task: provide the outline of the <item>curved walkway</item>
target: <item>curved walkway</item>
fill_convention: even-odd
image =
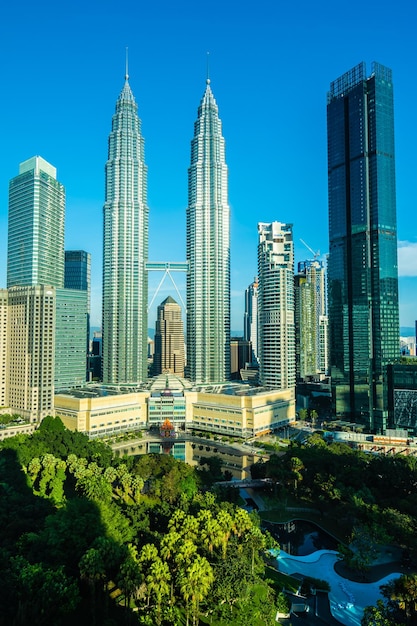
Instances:
[[[335,571],[335,564],[337,560],[337,552],[321,550],[306,556],[293,556],[281,551],[276,561],[278,570],[290,575],[299,574],[306,576],[310,576],[328,581],[331,587],[329,599],[331,613],[343,626],[360,626],[364,608],[369,605],[374,605],[381,596],[379,587],[393,579],[399,577],[401,573],[392,571],[379,580],[371,582],[359,582],[345,579]]]

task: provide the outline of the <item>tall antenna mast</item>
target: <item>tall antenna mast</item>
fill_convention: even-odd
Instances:
[[[206,73],[206,83],[209,84],[210,84],[210,76],[209,69],[210,71],[209,62],[210,54],[208,50],[207,52],[207,59],[206,64],[207,62]]]
[[[128,72],[128,47],[126,47],[125,52],[125,80],[128,80],[129,77]]]

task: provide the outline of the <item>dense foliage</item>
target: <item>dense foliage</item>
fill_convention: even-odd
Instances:
[[[32,436],[22,435],[3,441],[0,449],[0,623],[15,626],[34,624],[38,626],[80,624],[102,625],[127,624],[171,625],[208,623],[217,624],[274,624],[277,599],[273,590],[265,581],[263,553],[271,539],[260,531],[258,517],[217,498],[213,493],[199,489],[203,473],[167,455],[150,455],[114,460],[110,447],[79,434],[66,430],[59,419],[47,418]]]
[[[348,533],[350,542],[365,543],[370,548],[373,543],[394,543],[400,546],[413,557],[417,554],[417,458],[411,455],[375,455],[356,450],[343,443],[336,442],[328,444],[317,434],[313,434],[305,445],[296,445],[288,449],[284,456],[271,455],[269,462],[256,464],[253,468],[253,475],[269,477],[275,481],[277,496],[291,494],[315,507],[323,516],[337,519],[340,530]]]
[[[362,625],[417,624],[417,575],[410,573],[417,560],[417,459],[412,455],[377,455],[355,450],[346,444],[337,442],[328,443],[317,432],[303,445],[292,445],[283,456],[272,455],[268,462],[259,463],[253,466],[252,476],[268,477],[274,480],[276,495],[280,501],[290,498],[304,506],[308,505],[319,512],[324,526],[332,521],[337,522],[337,532],[346,539],[339,545],[339,556],[355,576],[364,577],[378,555],[381,545],[392,544],[401,551],[402,565],[409,567],[410,574],[405,575],[381,589],[386,601],[381,601],[374,607],[367,607],[362,621]]]

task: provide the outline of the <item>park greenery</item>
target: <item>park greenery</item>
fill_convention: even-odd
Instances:
[[[313,433],[304,444],[294,444],[282,454],[271,454],[269,461],[260,461],[252,467],[252,477],[273,479],[272,500],[308,510],[310,518],[332,533],[340,540],[339,557],[347,575],[358,581],[367,581],[367,574],[383,548],[395,550],[400,553],[400,566],[409,572],[382,588],[383,599],[374,607],[367,607],[362,625],[417,624],[417,575],[415,575],[417,558],[417,459],[412,455],[376,455],[353,449],[348,444],[337,442],[327,443],[319,433]],[[274,520],[274,512],[266,511],[261,514],[265,519]]]
[[[299,582],[286,578],[268,565],[268,549],[277,546],[270,534],[261,530],[261,518],[238,507],[237,489],[215,487],[216,482],[225,478],[219,457],[202,458],[200,467],[192,467],[169,456],[153,454],[118,458],[107,444],[65,429],[59,418],[46,418],[32,435],[21,434],[0,443],[0,623],[16,626],[32,623],[42,626],[142,624],[192,626],[232,624],[274,624],[276,613],[288,612],[289,602],[282,589],[294,591]],[[253,478],[270,478],[264,498],[273,510],[262,512],[260,516],[271,521],[278,510],[285,511],[287,506],[308,510],[308,516],[338,537],[340,563],[356,580],[365,580],[383,545],[401,549],[405,574],[382,588],[382,600],[365,610],[362,625],[417,624],[417,578],[412,569],[417,557],[417,459],[413,456],[387,456],[367,454],[339,442],[326,442],[319,433],[313,433],[304,444],[293,444],[286,448],[271,447],[269,460],[261,459],[251,467]],[[302,589],[307,595],[313,589],[328,589],[326,581],[304,580]]]
[[[114,458],[111,448],[105,444],[64,428],[59,418],[46,418],[32,435],[19,435],[3,441],[0,448],[0,622],[12,626],[34,624],[41,626],[141,624],[154,625],[243,624],[273,624],[277,610],[288,604],[280,589],[268,575],[265,555],[276,544],[269,534],[261,531],[259,518],[210,491],[212,472],[218,473],[218,466],[194,468],[167,455],[152,454],[134,457]]]

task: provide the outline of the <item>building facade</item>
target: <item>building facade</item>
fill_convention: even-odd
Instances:
[[[296,362],[297,380],[304,380],[308,378],[326,374],[328,354],[326,338],[326,289],[325,270],[323,262],[314,259],[298,263],[298,272],[295,276],[295,300]]]
[[[65,250],[65,278],[64,285],[66,289],[75,289],[85,291],[87,291],[88,297],[88,301],[90,304],[91,284],[91,254],[82,250]]]
[[[90,351],[90,323],[91,301],[91,254],[82,250],[65,250],[65,266],[64,285],[66,289],[77,290],[86,292],[86,346],[86,373],[85,380],[89,380],[87,356]]]
[[[270,389],[292,389],[294,393],[296,379],[295,352],[294,284],[294,259],[292,225],[279,222],[258,223],[259,242],[258,247],[258,318],[260,373],[260,383]]]
[[[247,288],[245,292],[244,329],[244,340],[251,342],[252,350],[252,354],[251,363],[259,363],[258,355],[259,351],[258,344],[258,282],[256,278]]]
[[[63,185],[56,180],[56,168],[37,155],[19,164],[19,174],[9,182],[9,188],[7,279],[7,287],[35,285],[51,285],[62,288],[64,284],[64,230],[65,208],[65,191]]]
[[[52,415],[54,408],[55,335],[55,323],[56,289],[50,285],[13,287],[8,290],[8,331],[7,346],[8,350],[7,393],[7,404],[12,412],[18,413],[31,422],[38,422],[48,415]]]
[[[231,365],[231,380],[241,380],[241,370],[252,364],[252,351],[251,342],[246,340],[242,337],[231,337],[230,343]]]
[[[86,390],[73,390],[55,396],[55,412],[69,429],[84,432],[91,437],[103,437],[130,431],[148,429],[159,430],[167,419],[171,422],[176,433],[188,429],[208,432],[219,435],[246,438],[256,437],[287,426],[295,420],[295,400],[291,389],[270,391],[250,389],[246,386],[234,384],[202,387],[191,389],[175,382],[170,375],[167,388],[164,375],[158,391],[158,378],[150,390],[121,393],[114,389],[101,387],[90,387]]]
[[[328,271],[329,289],[329,333],[333,404],[334,413],[360,422],[376,432],[383,432],[389,420],[387,366],[398,357],[399,330],[397,247],[394,138],[393,86],[391,70],[374,62],[371,75],[367,76],[363,62],[331,83],[327,108],[328,140],[329,235],[330,243]]]
[[[187,283],[187,375],[193,382],[222,382],[230,377],[230,213],[228,202],[228,174],[225,158],[225,145],[217,105],[210,86],[211,80],[207,79],[206,89],[198,109],[198,116],[194,126],[194,136],[191,143],[191,163],[188,173],[188,205],[186,215],[186,255],[188,264]]]
[[[87,308],[87,291],[76,289],[56,289],[56,306],[55,373],[54,378],[55,392],[74,387],[80,387],[86,383],[86,376],[87,357],[86,348]]]
[[[111,384],[146,381],[147,375],[147,328],[148,284],[146,265],[148,258],[148,228],[149,214],[147,202],[147,169],[144,156],[144,141],[141,131],[141,122],[138,116],[136,103],[126,75],[125,84],[117,101],[108,143],[108,158],[105,169],[106,175],[104,214],[103,285],[103,381]]]
[[[155,327],[154,346],[154,375],[165,373],[175,374],[180,377],[184,376],[185,357],[184,328],[180,306],[170,295],[157,307],[157,319]]]
[[[8,289],[0,289],[0,406],[4,407],[8,406],[8,385],[7,381],[8,373],[9,353],[8,344]]]

